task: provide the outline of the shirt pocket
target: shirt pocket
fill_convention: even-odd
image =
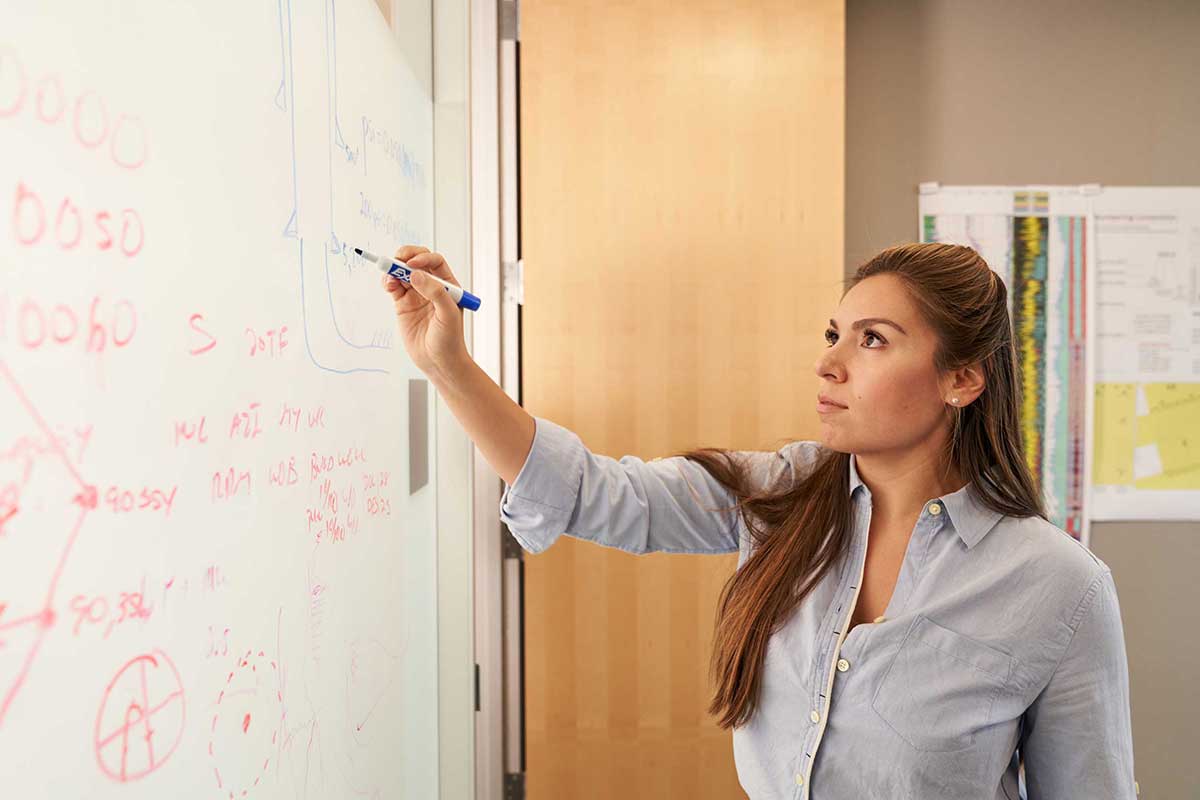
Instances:
[[[1014,659],[995,648],[945,628],[924,616],[918,616],[908,631],[872,699],[872,709],[881,719],[916,750],[934,752],[964,750],[974,745],[976,732],[988,723],[994,701],[1010,680]]]

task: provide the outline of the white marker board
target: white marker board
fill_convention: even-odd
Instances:
[[[377,273],[347,255],[347,244],[385,252],[404,241],[433,241],[433,104],[426,82],[413,74],[375,3],[370,0],[140,1],[6,6],[0,44],[0,192],[4,198],[0,298],[0,773],[6,797],[217,798],[436,797],[437,785],[435,455],[430,388],[404,355]],[[430,26],[428,7],[423,17],[392,24]]]

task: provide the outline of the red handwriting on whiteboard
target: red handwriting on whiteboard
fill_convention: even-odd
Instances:
[[[207,442],[207,434],[205,429],[206,417],[202,415],[197,422],[193,423],[183,420],[175,421],[174,426],[174,444],[177,448],[182,444],[193,442],[197,444],[203,444]]]
[[[179,486],[172,486],[167,489],[160,489],[148,487],[128,488],[117,486],[110,486],[100,492],[102,499],[101,507],[106,508],[114,513],[128,513],[136,511],[145,511],[152,512],[163,511],[164,516],[169,516]]]
[[[320,527],[323,523],[324,519],[322,511],[318,508],[308,507],[306,510],[306,514],[308,526],[308,533],[312,535],[314,526],[318,527],[318,542],[319,540],[319,533]]]
[[[217,340],[206,330],[201,325],[204,319],[203,315],[198,313],[192,313],[189,318],[189,325],[194,333],[202,339],[196,341],[189,350],[189,354],[194,356],[205,353],[213,349],[217,345]]]
[[[135,171],[146,162],[148,155],[148,141],[145,129],[139,118],[110,110],[102,97],[89,89],[72,95],[63,89],[63,80],[53,72],[31,81],[16,52],[6,47],[0,47],[0,73],[6,76],[5,106],[0,107],[0,118],[29,116],[43,124],[69,126],[75,141],[85,150],[103,152],[116,166]]]
[[[228,579],[219,565],[210,565],[206,568],[202,583],[202,588],[211,591],[215,591],[227,585]]]
[[[24,182],[18,182],[15,190],[11,219],[13,237],[18,244],[29,247],[51,242],[64,251],[76,250],[105,252],[113,249],[128,258],[136,257],[145,244],[145,229],[139,212],[132,208],[124,208],[119,211],[83,209],[68,196],[46,202]]]
[[[325,478],[319,488],[317,505],[306,509],[308,532],[315,535],[315,540],[318,544],[323,541],[334,543],[345,541],[347,537],[356,533],[359,528],[359,520],[355,512],[357,494],[353,483],[340,489],[334,485],[332,478]]]
[[[259,356],[274,357],[281,356],[288,345],[287,333],[289,328],[285,325],[277,329],[273,329],[260,333],[249,327],[245,328],[245,333],[248,338],[250,357]]]
[[[206,653],[206,657],[211,658],[228,656],[229,652],[229,639],[230,629],[225,627],[219,635],[214,629],[212,625],[208,626],[209,638],[209,644]]]
[[[96,295],[86,306],[77,308],[65,303],[45,304],[27,298],[11,307],[7,295],[0,295],[0,339],[7,340],[11,334],[19,346],[27,350],[65,346],[82,347],[86,354],[102,354],[108,347],[123,348],[130,344],[137,330],[137,315],[133,305],[127,300],[107,301]]]
[[[339,468],[347,467],[367,460],[365,453],[362,449],[356,446],[352,446],[332,453],[320,454],[314,451],[311,453],[310,464],[310,481],[314,481],[323,474]]]
[[[259,403],[251,402],[246,410],[237,412],[233,415],[229,430],[229,438],[254,439],[262,433],[259,410]]]
[[[274,486],[288,486],[295,485],[299,479],[298,472],[296,468],[295,456],[279,461],[277,465],[268,467],[268,477],[269,485]]]
[[[107,638],[114,627],[131,620],[145,620],[151,616],[152,608],[146,604],[143,591],[121,592],[118,597],[111,601],[103,596],[74,595],[70,604],[71,610],[77,615],[72,634],[78,636],[82,625],[94,626],[105,625],[102,637]]]
[[[366,506],[367,513],[372,516],[381,515],[390,517],[391,513],[391,504],[389,498],[378,496],[368,496]]]
[[[390,471],[380,471],[376,473],[364,473],[363,478],[363,486],[366,499],[366,511],[369,516],[381,515],[391,517],[391,500],[382,494],[387,488],[390,477]]]
[[[213,473],[211,481],[211,498],[214,502],[218,500],[230,499],[236,496],[250,494],[252,488],[251,481],[251,474],[249,470],[239,470],[234,467],[230,467],[226,470]]]
[[[301,425],[306,421],[308,429],[325,428],[324,414],[325,410],[323,406],[318,406],[314,409],[310,407],[306,414],[301,407],[293,407],[284,401],[278,423],[281,429],[297,432],[301,429]]]

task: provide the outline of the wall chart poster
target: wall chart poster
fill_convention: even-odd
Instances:
[[[1096,430],[1092,506],[1095,519],[1200,520],[1200,187],[1107,187],[1093,197],[1097,248]]]
[[[1051,520],[1086,543],[1090,520],[1200,520],[1200,187],[1000,186],[943,186],[923,183],[920,196],[921,240],[965,244],[976,248],[1007,283],[1026,395],[1023,404],[1027,456],[1044,489]]]
[[[1042,489],[1050,521],[1086,544],[1088,527],[1087,515],[1089,394],[1091,316],[1088,311],[1093,273],[1093,228],[1089,212],[1090,196],[1078,187],[946,187],[924,184],[920,196],[921,241],[967,245],[977,250],[1006,283],[1023,391],[1021,413],[1026,461]]]

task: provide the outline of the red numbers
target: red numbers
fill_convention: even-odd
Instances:
[[[18,182],[12,209],[12,229],[15,240],[21,245],[33,247],[50,240],[62,250],[74,250],[81,247],[102,252],[115,248],[127,258],[134,258],[142,249],[145,242],[144,228],[139,212],[129,207],[115,213],[103,209],[92,211],[83,210],[69,197],[65,197],[58,203],[45,204],[40,196],[23,182]]]
[[[150,617],[152,608],[147,605],[142,591],[121,593],[112,603],[104,596],[89,597],[85,595],[77,595],[71,599],[70,607],[76,618],[72,633],[78,637],[82,626],[96,626],[107,622],[101,638],[108,638],[114,627],[130,620],[144,620]]]
[[[270,357],[276,357],[281,356],[288,343],[287,337],[288,329],[285,325],[277,329],[271,329],[262,334],[258,334],[254,329],[247,327],[244,332],[249,341],[249,355],[253,357],[259,355]]]
[[[390,499],[377,496],[367,496],[367,512],[369,516],[381,515],[390,517],[391,511]]]
[[[29,299],[21,300],[14,317],[10,319],[7,296],[0,296],[0,337],[8,338],[10,323],[18,345],[28,350],[59,346],[81,345],[86,354],[100,354],[109,347],[124,348],[131,342],[137,330],[137,315],[132,303],[124,299],[111,303],[94,296],[84,311],[61,302],[51,306]]]
[[[105,142],[109,145],[104,150],[115,165],[124,169],[136,170],[146,162],[148,155],[148,141],[144,126],[138,118],[123,114],[111,114],[103,98],[94,92],[85,90],[74,97],[68,97],[58,76],[54,74],[44,75],[31,85],[18,55],[9,48],[0,48],[0,73],[6,76],[5,97],[0,100],[0,117],[18,117],[24,110],[33,87],[32,117],[44,124],[69,126],[76,142],[84,149],[100,151]]]
[[[335,487],[331,478],[326,478],[320,486],[317,507],[306,508],[308,527],[310,535],[316,528],[315,539],[317,543],[324,541],[335,543],[345,541],[348,536],[357,533],[360,521],[354,511],[356,503],[356,488],[352,485],[348,485],[340,491]]]
[[[142,487],[138,489],[127,489],[117,486],[110,486],[101,493],[103,507],[107,507],[113,513],[129,513],[137,511],[147,511],[152,512],[163,511],[164,516],[169,516],[174,502],[178,487],[173,485],[169,490],[153,489],[149,487]]]
[[[368,516],[375,516],[379,515],[391,517],[391,506],[390,499],[378,493],[383,491],[388,485],[390,477],[389,471],[381,471],[377,473],[364,473],[363,478],[363,486],[366,499],[366,509]]]

